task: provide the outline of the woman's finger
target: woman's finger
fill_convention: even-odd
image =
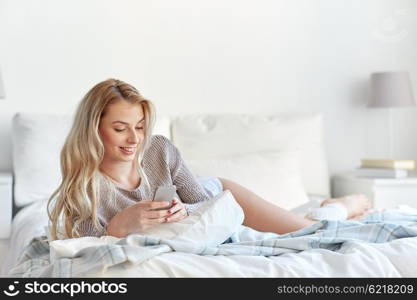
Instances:
[[[147,206],[149,210],[156,210],[161,209],[168,208],[170,204],[168,201],[160,201],[162,202],[156,201],[151,201]]]
[[[144,216],[148,219],[157,219],[166,217],[170,215],[169,211],[165,209],[166,210],[154,210],[146,211],[144,214]]]
[[[166,218],[166,222],[172,222],[179,221],[183,219],[188,216],[186,209],[184,208],[176,212],[170,216]]]
[[[166,221],[166,217],[161,217],[163,218],[146,219],[145,222],[146,224],[151,225],[155,225],[163,223],[167,222]]]
[[[174,204],[168,211],[169,214],[173,214],[182,209],[183,207],[182,203],[176,203],[175,205],[175,202],[173,202]]]

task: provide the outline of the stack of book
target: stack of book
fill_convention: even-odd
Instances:
[[[415,166],[415,160],[405,160],[383,159],[362,159],[360,168],[356,169],[356,175],[359,177],[384,178],[405,178],[409,176],[409,171],[414,170]]]

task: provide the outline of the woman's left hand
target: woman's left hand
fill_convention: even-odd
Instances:
[[[188,213],[186,209],[184,204],[179,200],[176,198],[174,198],[172,202],[174,204],[173,205],[168,211],[169,215],[170,216],[166,217],[166,222],[175,222],[180,221],[182,220],[188,216]]]

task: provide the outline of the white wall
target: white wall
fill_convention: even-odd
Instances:
[[[388,111],[366,108],[366,86],[369,74],[374,71],[395,70],[409,70],[412,76],[415,94],[417,94],[417,0],[210,0],[143,1],[113,0],[76,0],[68,1],[46,0],[0,0],[0,64],[8,97],[0,102],[0,170],[11,171],[10,120],[16,111],[71,112],[81,98],[93,84],[110,77],[118,78],[133,84],[147,97],[154,101],[160,113],[174,114],[212,112],[262,113],[297,112],[322,112],[325,120],[325,139],[331,174],[356,167],[362,157],[387,157]],[[394,157],[417,159],[417,110],[412,108],[394,111]]]

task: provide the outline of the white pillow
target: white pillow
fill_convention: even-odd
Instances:
[[[234,198],[230,191],[223,191],[213,198],[205,202],[191,215],[179,222],[168,223],[164,223],[154,227],[146,231],[141,235],[153,236],[178,242],[184,242],[192,244],[195,247],[216,246],[227,240],[233,233],[237,232],[244,219],[243,211]],[[50,241],[50,255],[51,261],[59,258],[70,257],[74,257],[77,252],[87,247],[118,243],[117,242],[121,239],[110,236],[104,236],[100,237],[87,237]],[[133,234],[128,236],[127,240],[128,244],[134,244],[134,240],[137,235]]]
[[[216,246],[227,240],[231,235],[237,231],[239,226],[243,223],[244,215],[243,211],[229,190],[220,193],[211,199],[202,203],[200,207],[194,211],[191,215],[179,222],[169,223],[163,223],[147,230],[144,235],[154,236],[177,241],[201,244],[208,246]]]
[[[281,207],[289,210],[304,204],[309,201],[308,197],[304,188],[298,165],[297,154],[295,151],[284,151],[280,152],[261,152],[250,154],[237,155],[229,158],[205,159],[194,160],[190,159],[186,160],[186,164],[193,173],[198,176],[210,176],[221,177],[232,180],[254,192],[266,200]]]
[[[274,151],[297,151],[299,161],[303,168],[302,177],[304,186],[308,194],[329,196],[329,177],[323,141],[322,126],[322,117],[318,114],[287,114],[265,115],[231,114],[219,114],[194,114],[177,117],[172,122],[172,140],[179,149],[184,159],[216,159],[222,157],[230,157],[235,155]]]
[[[58,186],[61,178],[60,163],[60,153],[66,137],[72,124],[72,115],[68,114],[17,113],[13,118],[12,125],[13,158],[14,178],[14,201],[17,206],[23,206],[38,200],[46,200]],[[154,134],[161,134],[170,138],[170,117],[157,116],[157,120],[155,124]]]

